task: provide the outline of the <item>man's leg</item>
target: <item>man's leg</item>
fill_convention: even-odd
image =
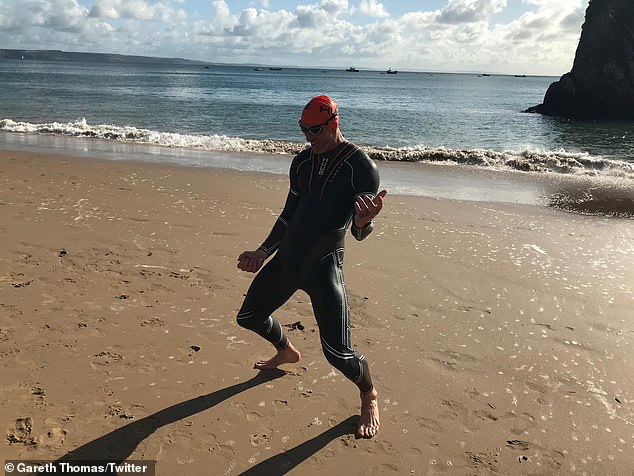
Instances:
[[[323,352],[329,363],[339,370],[350,380],[358,386],[361,396],[361,413],[358,429],[359,435],[365,438],[371,438],[376,434],[380,426],[377,394],[371,379],[368,362],[363,355],[352,348],[348,306],[343,273],[343,250],[337,250],[319,261],[310,272],[303,287],[310,296],[319,329]]]
[[[254,367],[260,369],[272,369],[284,363],[294,363],[300,360],[301,355],[290,343],[281,325],[271,314],[275,310],[285,303],[296,290],[295,284],[281,273],[278,260],[274,259],[265,265],[256,276],[251,284],[241,308],[237,316],[237,323],[242,327],[252,330],[275,346],[277,352],[271,359],[256,362]]]

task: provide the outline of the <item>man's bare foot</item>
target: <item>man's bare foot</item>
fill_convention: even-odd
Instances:
[[[372,390],[366,393],[361,393],[361,413],[357,433],[362,438],[371,438],[376,435],[380,427],[379,415],[379,411],[377,399],[378,394],[374,387]]]
[[[254,368],[262,370],[268,370],[277,368],[280,365],[288,363],[295,363],[299,361],[301,357],[300,352],[295,349],[292,344],[289,343],[288,348],[278,351],[277,354],[270,359],[265,361],[266,360],[259,361],[254,364]]]

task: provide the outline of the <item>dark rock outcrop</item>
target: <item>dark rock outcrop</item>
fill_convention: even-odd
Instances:
[[[634,0],[590,0],[572,70],[550,85],[545,95],[543,104],[529,108],[525,112],[536,112],[548,115],[576,118],[589,118],[634,119]]]

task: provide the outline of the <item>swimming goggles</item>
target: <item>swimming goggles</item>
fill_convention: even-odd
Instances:
[[[298,122],[301,130],[305,134],[310,134],[316,136],[321,134],[323,130],[323,127],[327,126],[329,122],[339,115],[335,113],[328,119],[322,124],[309,127],[304,127],[301,123],[301,121]]]

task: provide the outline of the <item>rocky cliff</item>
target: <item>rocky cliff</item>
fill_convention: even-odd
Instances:
[[[611,118],[634,119],[634,0],[590,0],[572,70],[550,85],[545,95],[543,104],[529,108],[526,112],[537,112],[542,114],[575,118]]]

